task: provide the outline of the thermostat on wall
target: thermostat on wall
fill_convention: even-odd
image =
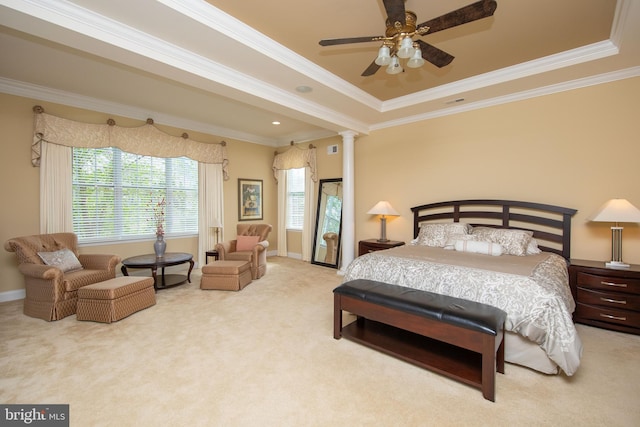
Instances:
[[[327,154],[331,155],[334,154],[338,153],[338,145],[331,145],[327,147]]]

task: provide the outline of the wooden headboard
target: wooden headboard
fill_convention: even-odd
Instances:
[[[420,224],[435,222],[462,221],[474,226],[482,226],[528,230],[533,232],[533,236],[538,242],[540,250],[556,253],[568,260],[570,256],[571,232],[571,218],[578,210],[545,204],[517,201],[501,200],[461,200],[427,204],[410,208],[414,216],[414,238],[418,236]]]

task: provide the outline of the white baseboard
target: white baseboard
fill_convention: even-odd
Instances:
[[[26,293],[25,289],[22,289],[18,290],[14,290],[10,291],[0,292],[0,302],[5,302],[23,299],[25,298]]]

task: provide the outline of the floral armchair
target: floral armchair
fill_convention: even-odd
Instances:
[[[73,233],[54,233],[13,238],[6,241],[4,245],[5,250],[16,253],[19,271],[24,275],[26,294],[24,305],[24,314],[49,321],[58,320],[76,313],[77,301],[77,291],[80,287],[114,278],[116,267],[120,261],[119,256],[96,254],[79,254],[77,250],[77,236]]]
[[[251,265],[252,279],[255,280],[261,278],[266,272],[267,268],[266,253],[266,249],[269,245],[267,239],[272,227],[270,224],[237,224],[237,239],[219,243],[216,246],[220,260],[226,260],[249,261]]]

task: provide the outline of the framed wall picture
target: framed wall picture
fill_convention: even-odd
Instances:
[[[238,178],[239,204],[239,221],[259,220],[263,219],[263,180],[257,180]]]

